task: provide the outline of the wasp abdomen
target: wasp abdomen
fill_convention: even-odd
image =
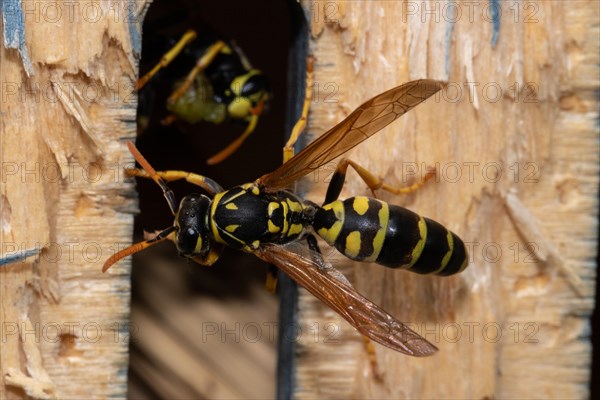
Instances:
[[[314,230],[329,244],[337,248],[341,253],[354,260],[368,262],[375,262],[386,267],[407,269],[417,273],[425,274],[450,275],[461,271],[467,266],[467,254],[464,244],[460,238],[435,221],[420,216],[410,210],[368,197],[353,197],[343,201],[337,200],[327,204],[317,210],[313,223]]]

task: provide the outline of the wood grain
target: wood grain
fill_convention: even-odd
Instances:
[[[428,78],[449,81],[449,88],[440,96],[434,97],[347,155],[391,184],[402,185],[422,176],[427,166],[437,167],[437,181],[404,198],[378,192],[379,197],[441,222],[464,239],[470,247],[471,264],[462,275],[450,278],[422,277],[373,265],[352,264],[332,252],[329,260],[343,271],[363,294],[417,330],[441,349],[439,353],[427,359],[413,359],[377,346],[375,353],[381,379],[377,380],[360,337],[350,326],[303,291],[299,304],[302,333],[298,345],[296,398],[302,398],[587,398],[591,355],[589,316],[593,308],[598,206],[598,68],[598,8],[588,1],[563,2],[545,1],[522,3],[497,2],[503,15],[498,25],[493,23],[489,1],[470,6],[462,3],[389,1],[316,2],[303,2],[312,30],[311,52],[315,55],[315,81],[308,136],[321,134],[370,97],[409,80]],[[335,163],[304,179],[308,198],[320,202]],[[341,198],[370,193],[356,175],[350,173]]]
[[[0,151],[2,174],[0,195],[1,213],[1,256],[6,257],[30,249],[39,249],[39,255],[2,266],[0,270],[0,318],[2,350],[0,354],[0,398],[54,398],[125,397],[128,359],[129,281],[129,260],[107,274],[100,273],[103,260],[131,241],[132,214],[138,209],[131,182],[123,179],[121,169],[132,161],[122,140],[135,136],[135,95],[132,89],[137,73],[137,57],[139,53],[139,23],[145,3],[110,2],[88,3],[84,10],[82,3],[5,2],[2,12],[6,22],[0,48],[0,71],[2,90],[0,105]]]

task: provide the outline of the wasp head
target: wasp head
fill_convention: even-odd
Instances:
[[[180,255],[186,257],[191,258],[195,261],[203,265],[212,265],[219,257],[224,246],[214,242],[210,233],[210,227],[209,220],[212,201],[209,197],[199,194],[191,194],[186,196],[181,201],[176,216],[174,224],[176,232],[174,241]]]
[[[228,113],[231,118],[238,119],[249,119],[253,116],[257,116],[261,114],[266,106],[270,96],[270,90],[268,81],[265,75],[261,72],[257,70],[251,70],[249,73],[235,78],[230,86],[234,97],[227,107]]]

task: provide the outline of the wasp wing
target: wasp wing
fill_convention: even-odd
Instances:
[[[298,283],[344,318],[362,334],[379,343],[392,349],[408,355],[420,357],[430,355],[438,350],[435,346],[356,291],[348,284],[323,268],[314,261],[295,253],[280,245],[265,244],[255,252],[258,257],[267,262],[276,266]]]
[[[256,182],[270,192],[285,188],[298,179],[324,165],[349,150],[377,132],[443,88],[446,83],[434,80],[425,79],[409,82],[378,95],[360,106],[341,122],[329,130],[276,170],[259,178]]]

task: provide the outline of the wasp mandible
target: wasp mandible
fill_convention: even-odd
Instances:
[[[143,169],[127,169],[127,175],[153,179],[161,188],[175,218],[174,223],[151,239],[133,245],[115,254],[105,262],[103,272],[120,259],[166,239],[174,242],[180,255],[204,265],[211,265],[218,259],[224,247],[228,246],[248,252],[277,267],[338,313],[366,337],[395,350],[413,356],[427,356],[438,350],[435,346],[356,291],[344,276],[323,259],[316,241],[315,233],[347,257],[357,261],[372,262],[392,268],[399,268],[423,274],[451,275],[463,271],[467,265],[467,253],[463,240],[437,222],[420,216],[409,210],[374,198],[360,196],[339,200],[348,166],[353,167],[372,190],[381,189],[396,193],[413,190],[411,188],[399,189],[391,187],[353,161],[342,158],[332,178],[322,205],[303,199],[285,188],[298,179],[340,156],[442,89],[444,83],[426,79],[407,83],[376,96],[359,107],[340,123],[325,133],[280,167],[253,182],[225,190],[211,178],[183,171],[155,171],[132,143],[128,142],[129,149]],[[183,179],[204,189],[209,194],[189,194],[177,205],[174,195],[165,182]],[[303,239],[307,241],[311,255],[305,256],[293,251],[292,244]]]

